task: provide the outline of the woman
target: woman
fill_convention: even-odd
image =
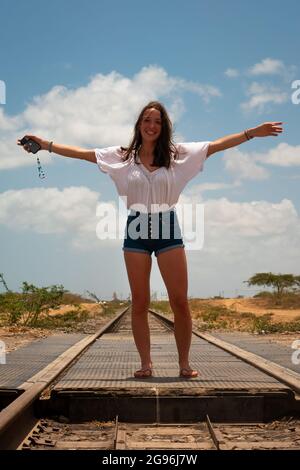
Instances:
[[[150,334],[148,322],[148,311],[150,300],[150,287],[149,283],[153,250],[157,257],[158,265],[166,286],[175,321],[175,336],[179,359],[179,376],[186,378],[198,377],[198,372],[190,367],[189,355],[192,333],[192,324],[187,295],[188,286],[186,256],[182,239],[174,207],[184,186],[202,169],[204,161],[213,154],[238,145],[255,137],[276,136],[282,132],[282,122],[268,122],[247,130],[212,141],[177,144],[172,143],[172,125],[163,104],[154,101],[146,105],[141,112],[135,125],[133,138],[128,148],[118,147],[90,150],[53,143],[32,135],[27,136],[40,144],[42,149],[67,157],[82,159],[98,164],[100,170],[110,175],[116,185],[119,195],[127,198],[127,207],[132,210],[127,220],[126,233],[123,247],[126,266],[132,297],[132,329],[135,342],[141,361],[141,368],[134,373],[135,378],[146,378],[152,376],[152,364],[150,352]],[[170,232],[167,237],[162,235],[162,229],[168,220]],[[156,205],[167,204],[167,210],[159,211],[151,209]],[[138,203],[143,210],[134,210]],[[139,230],[141,226],[146,227],[143,234]],[[29,146],[24,144],[24,149],[30,152]],[[153,230],[159,233],[154,238]],[[167,214],[170,218],[163,218]],[[153,226],[156,219],[156,227]]]

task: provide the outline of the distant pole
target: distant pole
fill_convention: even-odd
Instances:
[[[3,273],[0,273],[0,281],[4,286],[4,287],[8,293],[10,291],[3,276]]]

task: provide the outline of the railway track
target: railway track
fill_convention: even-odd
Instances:
[[[293,419],[283,420],[262,424],[237,424],[231,423],[211,424],[208,415],[205,422],[176,425],[172,424],[145,424],[119,423],[117,417],[115,422],[93,422],[74,424],[62,423],[51,420],[40,420],[18,448],[20,450],[132,450],[154,450],[158,451],[172,450],[176,451],[241,450],[300,450],[300,425],[298,421]]]
[[[23,393],[0,412],[0,449],[48,449],[59,450],[57,449],[138,450],[144,449],[165,450],[188,450],[283,449],[300,449],[300,423],[295,417],[286,417],[266,423],[212,423],[207,413],[204,420],[200,422],[161,423],[159,411],[156,422],[124,422],[116,415],[113,420],[89,420],[85,422],[70,422],[63,411],[59,416],[50,416],[40,411],[50,409],[41,405],[51,401],[51,395],[55,386],[89,350],[89,348],[105,334],[128,334],[131,330],[128,308],[120,313],[103,328],[96,333],[83,339],[69,349],[36,375],[22,384]],[[296,374],[253,354],[206,334],[200,334],[201,338],[276,378],[289,387],[296,395],[300,392],[299,381]],[[150,310],[151,332],[156,333],[169,332],[172,328],[172,321]]]

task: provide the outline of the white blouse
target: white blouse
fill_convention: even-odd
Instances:
[[[119,196],[127,198],[127,209],[131,209],[133,205],[141,204],[145,207],[147,212],[155,212],[152,205],[160,205],[167,204],[170,209],[175,206],[182,191],[188,182],[199,172],[203,171],[204,160],[206,160],[208,148],[210,141],[196,142],[175,144],[178,152],[177,158],[171,157],[170,168],[163,167],[150,171],[141,163],[135,164],[133,155],[125,161],[120,146],[111,147],[99,149],[95,149],[95,154],[98,166],[101,171],[109,174],[116,186]],[[140,157],[136,158],[140,163]]]

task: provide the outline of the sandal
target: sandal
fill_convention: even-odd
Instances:
[[[151,378],[152,376],[152,369],[150,368],[143,368],[134,372],[134,377],[137,378]]]
[[[183,368],[181,369],[180,370],[179,377],[183,378],[187,378],[187,379],[191,378],[195,378],[199,376],[198,371],[188,368]]]

